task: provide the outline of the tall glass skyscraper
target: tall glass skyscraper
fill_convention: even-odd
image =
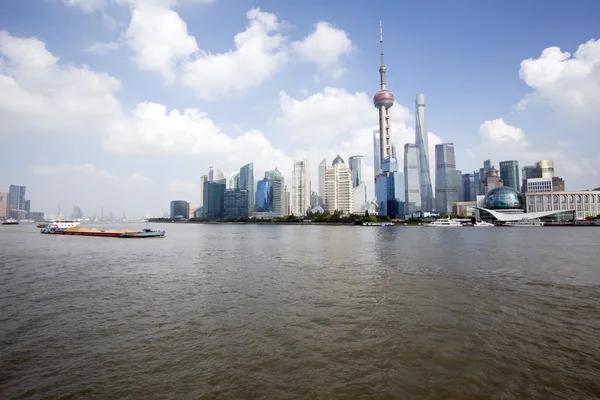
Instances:
[[[512,160],[508,161],[502,161],[499,163],[500,169],[500,176],[503,181],[504,187],[510,187],[516,190],[516,191],[520,191],[519,170],[519,164],[517,160]]]
[[[239,177],[240,171],[234,171],[231,175],[229,179],[229,188],[232,189],[237,189],[239,186]]]
[[[273,212],[273,199],[272,182],[269,178],[265,178],[259,181],[257,185],[256,200],[256,212]]]
[[[224,218],[238,218],[249,217],[248,210],[248,191],[241,189],[227,189],[224,193]]]
[[[476,179],[475,174],[463,174],[461,178],[462,182],[462,189],[463,197],[461,201],[476,201],[476,198],[479,193],[479,185],[476,185],[476,182],[478,182],[478,173]]]
[[[433,211],[434,200],[429,163],[428,131],[427,127],[425,97],[424,93],[416,96],[415,110],[415,144],[417,148],[419,161],[419,176],[422,211],[429,212]]]
[[[187,201],[181,200],[174,200],[176,201],[171,201],[170,206],[170,218],[174,218],[178,217],[181,218],[188,219],[189,215],[189,204]]]
[[[254,197],[255,189],[255,184],[253,168],[253,163],[249,163],[241,167],[239,175],[239,188],[243,189],[248,191],[248,203],[249,215],[254,210],[255,200],[255,195]]]
[[[205,181],[204,184],[203,196],[204,196],[202,212],[202,216],[212,220],[222,218],[224,217],[224,194],[226,185],[217,181]]]
[[[304,159],[299,161],[294,160],[292,175],[291,206],[291,214],[298,216],[305,215],[310,206],[310,197],[311,193],[310,180],[310,174],[309,163],[307,159]]]
[[[325,178],[327,167],[327,163],[326,159],[324,159],[319,163],[318,168],[318,194],[321,199],[324,199],[325,195]]]
[[[26,187],[17,185],[9,185],[8,204],[8,211],[15,210],[25,210],[25,205],[26,201],[25,197],[26,191]]]
[[[419,154],[418,149],[415,144],[406,143],[404,147],[404,163],[405,195],[405,204],[404,213],[411,214],[421,210],[421,201],[419,173]]]
[[[458,201],[458,188],[457,175],[455,167],[455,159],[454,146],[451,142],[435,145],[436,159],[436,212],[442,214],[451,213],[453,204]]]
[[[349,167],[351,171],[352,181],[352,187],[354,188],[358,186],[362,181],[362,156],[352,156],[348,158],[349,163]]]

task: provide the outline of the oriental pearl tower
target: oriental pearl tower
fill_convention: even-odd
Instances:
[[[380,158],[383,168],[382,172],[389,172],[389,163],[384,162],[387,158],[392,156],[391,127],[389,109],[394,103],[394,96],[392,92],[386,88],[386,68],[384,62],[382,27],[381,21],[380,23],[380,56],[381,64],[379,69],[380,75],[380,90],[374,95],[373,100],[374,105],[379,111],[380,152]]]

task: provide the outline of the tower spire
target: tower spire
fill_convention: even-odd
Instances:
[[[381,89],[386,89],[386,84],[385,75],[386,69],[384,61],[383,42],[383,38],[382,21],[380,21],[380,58],[381,64],[379,69],[380,75],[380,81]]]

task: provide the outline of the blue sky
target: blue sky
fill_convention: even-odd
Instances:
[[[522,166],[543,158],[554,159],[556,172],[566,180],[567,189],[585,189],[600,186],[600,40],[600,4],[596,1],[551,2],[541,1],[483,2],[479,1],[381,2],[307,1],[302,2],[210,0],[6,0],[0,14],[0,134],[4,150],[0,162],[0,189],[12,184],[25,184],[34,209],[53,213],[59,203],[64,211],[78,204],[87,215],[103,209],[135,215],[162,214],[171,199],[182,198],[197,204],[199,179],[213,163],[227,174],[253,160],[258,179],[264,170],[277,167],[290,177],[292,158],[309,158],[315,187],[318,161],[362,153],[365,157],[366,182],[371,185],[372,164],[371,131],[377,124],[377,112],[369,101],[378,88],[378,24],[383,19],[388,86],[395,94],[393,139],[398,149],[413,139],[414,99],[419,92],[426,95],[431,143],[455,142],[457,165],[464,173],[478,168],[484,159],[518,159]],[[47,60],[33,68],[34,60]]]

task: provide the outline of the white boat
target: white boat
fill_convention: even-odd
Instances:
[[[425,226],[434,227],[462,227],[462,225],[460,222],[447,218],[443,218],[445,219],[439,219],[430,223],[431,224],[429,224]]]
[[[523,218],[517,221],[513,221],[505,222],[504,224],[505,226],[520,227],[540,227],[544,225],[544,223],[538,219],[531,219]]]
[[[491,223],[489,223],[485,221],[476,221],[476,223],[472,226],[477,227],[494,227],[495,225]]]
[[[50,225],[48,226],[54,228],[57,230],[64,230],[68,228],[76,227],[80,225],[80,222],[77,221],[72,219],[59,219],[52,221]]]
[[[363,222],[362,225],[365,226],[392,226],[395,224],[392,222]]]
[[[16,225],[20,222],[14,219],[10,218],[2,222],[2,225]]]

